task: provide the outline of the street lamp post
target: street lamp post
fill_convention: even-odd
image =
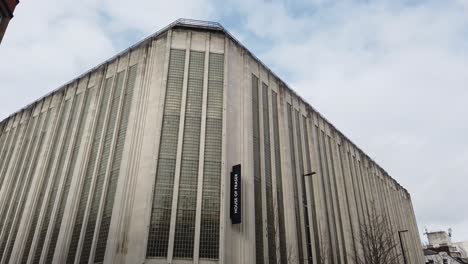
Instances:
[[[407,264],[405,251],[403,245],[401,233],[404,233],[409,231],[407,230],[400,230],[402,231],[398,231],[399,239],[402,252],[403,258],[403,260],[404,264]]]
[[[311,176],[316,174],[316,172],[311,172],[303,175],[304,177],[307,176]]]

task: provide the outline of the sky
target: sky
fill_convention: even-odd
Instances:
[[[237,38],[295,90],[380,165],[411,193],[420,232],[453,229],[453,241],[468,240],[468,0],[262,0],[164,0],[43,0],[39,1],[20,1],[0,48],[0,120],[104,61],[124,49],[181,17],[220,22]]]

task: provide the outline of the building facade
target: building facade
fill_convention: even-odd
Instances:
[[[10,21],[13,17],[13,13],[16,7],[16,6],[19,2],[19,0],[0,0],[0,44],[2,40],[7,28]]]
[[[360,225],[367,221],[372,205],[387,218],[397,240],[399,230],[410,230],[403,234],[403,249],[395,249],[394,254],[404,253],[410,263],[424,263],[424,257],[409,193],[313,108],[295,93],[221,26],[216,23],[187,20],[179,20],[0,122],[0,263],[324,263],[354,263],[354,255],[363,253],[357,241]]]

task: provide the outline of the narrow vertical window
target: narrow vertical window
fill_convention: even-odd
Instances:
[[[51,110],[50,110],[46,113],[41,114],[46,117],[45,118],[44,124],[40,133],[39,140],[40,149],[38,150],[37,155],[39,155],[44,145],[43,141],[46,133],[49,126],[49,121]],[[23,255],[23,260],[22,258],[21,263],[25,263],[27,260],[28,254],[31,247],[32,237],[33,236],[29,235],[27,240],[26,242],[25,251],[23,252],[28,252]],[[34,167],[31,171],[31,176],[29,177],[33,177],[33,175],[36,175],[37,161],[38,157],[36,155],[36,158],[34,162]],[[39,196],[40,196],[37,203],[37,204],[40,209],[41,204],[44,197],[44,191],[42,191]],[[37,223],[37,218],[39,217],[38,215],[33,218],[33,223]],[[34,225],[34,229],[28,234],[34,235],[35,228],[35,224]],[[30,242],[29,237],[31,237],[31,241]]]
[[[8,143],[9,143],[7,149],[6,147],[4,151],[4,155],[2,158],[2,165],[0,173],[0,190],[2,189],[1,187],[5,186],[4,188],[6,188],[6,186],[3,184],[7,177],[7,171],[11,164],[10,162],[11,162],[12,155],[17,146],[21,140],[22,137],[18,136],[23,134],[25,126],[24,124],[18,124],[15,128],[11,128],[10,131],[11,136]],[[4,225],[2,223],[0,226]]]
[[[199,254],[201,259],[216,259],[219,257],[220,223],[220,204],[221,198],[220,191],[221,187],[222,163],[222,139],[223,117],[224,77],[224,54],[210,53],[209,58],[206,121],[206,129],[204,159],[202,201],[201,221],[200,232],[200,247]]]
[[[97,109],[99,109],[97,115],[96,125],[91,143],[92,143],[88,159],[86,162],[86,168],[85,170],[83,187],[80,195],[78,209],[74,225],[67,259],[67,263],[74,263],[77,252],[81,231],[85,220],[84,218],[88,199],[93,178],[93,174],[96,166],[97,166],[98,153],[104,125],[105,117],[109,100],[111,99],[110,94],[112,87],[113,77],[110,77],[105,80],[104,87],[101,93],[100,103],[97,99]]]
[[[253,161],[254,183],[254,194],[255,216],[255,227],[256,259],[256,263],[259,264],[264,263],[264,256],[263,252],[264,248],[263,241],[263,224],[262,201],[261,175],[260,158],[260,131],[259,124],[260,120],[259,113],[259,96],[258,77],[252,74],[252,105],[253,127]]]
[[[38,222],[42,206],[42,203],[45,197],[45,193],[47,186],[48,181],[50,177],[50,173],[45,175],[43,180],[39,186],[39,196],[35,205],[35,208],[33,205],[33,216],[31,225],[29,229],[23,254],[22,258],[21,263],[25,263],[27,262],[32,243]],[[53,122],[47,121],[54,110],[55,109],[49,109],[47,113],[48,116],[46,120],[46,124],[42,132],[44,135],[50,127],[52,127]],[[57,144],[55,144],[52,150],[54,149]],[[50,157],[49,160],[50,163]]]
[[[323,257],[333,259],[333,255],[334,245],[337,245],[336,240],[337,240],[336,236],[334,212],[333,201],[331,196],[330,173],[328,165],[327,151],[326,147],[325,138],[326,136],[324,132],[317,127],[317,132],[319,151],[320,165],[320,169],[322,173],[322,184],[324,201],[326,210],[325,214],[327,218],[328,242],[328,246],[325,251],[327,251],[328,257]]]
[[[168,74],[164,109],[158,161],[153,198],[152,210],[147,248],[147,257],[167,257],[171,213],[174,182],[174,177],[176,160],[181,104],[184,74],[185,56],[185,50],[180,50],[172,49],[170,54]]]
[[[12,176],[18,180],[15,189],[17,190],[12,193],[11,204],[5,204],[6,209],[9,205],[11,210],[7,211],[6,217],[7,221],[3,227],[4,236],[2,239],[0,252],[4,252],[3,261],[8,262],[13,248],[13,243],[17,234],[19,221],[17,214],[22,214],[24,206],[24,202],[23,192],[28,192],[31,185],[31,177],[28,177],[27,170],[33,158],[34,149],[38,134],[37,131],[43,119],[36,117],[30,117],[30,124],[28,129],[28,133],[23,150],[26,149],[26,152],[21,153],[22,162],[18,164],[18,170]]]
[[[16,130],[18,129],[16,128],[11,127],[7,133],[6,140],[5,144],[0,155],[0,190],[2,189],[4,177],[5,173],[3,173],[4,167],[8,165],[8,158],[10,151],[12,141],[15,142],[16,137],[18,134]]]
[[[314,238],[315,245],[312,245],[310,234],[308,238],[307,237],[308,243],[308,247],[314,247],[317,255],[320,255],[320,250],[318,233],[319,231],[317,221],[317,215],[314,190],[313,185],[313,179],[308,179],[311,184],[310,192],[311,202],[312,203],[310,207],[312,214],[312,227]],[[313,172],[312,171],[310,151],[309,137],[309,133],[307,125],[307,118],[303,116],[303,121],[304,141],[306,152],[305,150],[306,156],[306,163],[307,173]],[[312,263],[313,256],[309,253],[309,263]],[[306,221],[306,226],[310,225]]]
[[[60,147],[58,142],[62,129],[66,132],[71,130],[69,128],[67,131],[67,123],[70,118],[68,114],[74,112],[74,108],[72,109],[72,100],[68,99],[65,104],[58,129],[56,131],[57,135],[52,155],[50,157],[49,163],[48,165],[47,174],[53,173],[51,176],[52,184],[52,188],[49,192],[49,197],[45,201],[45,210],[43,218],[42,223],[38,229],[39,235],[37,246],[34,257],[33,263],[39,263],[44,245],[53,208],[53,206],[55,203],[56,196],[59,185],[60,180],[59,173],[62,169],[65,155],[63,151],[64,149],[68,148],[68,141],[65,137]],[[58,160],[57,167],[54,173],[53,170],[52,172],[53,162],[57,154]],[[72,111],[68,111],[71,109]]]
[[[332,144],[333,140],[330,136],[326,136],[329,151],[330,159],[331,170],[330,177],[330,192],[332,191],[332,187],[334,187],[335,201],[331,204],[333,204],[333,209],[337,211],[337,215],[334,214],[336,220],[335,223],[335,239],[337,247],[336,251],[338,259],[341,259],[341,252],[346,252],[346,246],[344,242],[344,237],[342,221],[342,217],[340,207],[340,201],[338,195],[338,190],[337,175],[335,169],[334,151]],[[339,244],[340,240],[342,241],[342,245]],[[342,257],[346,260],[345,256]]]
[[[272,90],[272,103],[273,117],[274,139],[275,161],[275,165],[277,188],[277,201],[278,221],[279,243],[280,263],[282,264],[287,263],[288,259],[287,254],[286,243],[285,218],[284,214],[283,191],[282,173],[281,160],[281,150],[279,130],[278,109],[277,94]]]
[[[308,209],[308,205],[306,195],[304,172],[303,149],[301,133],[300,118],[300,114],[298,110],[295,110],[296,136],[297,145],[298,153],[299,175],[300,179],[299,181],[300,187],[299,187],[302,193],[302,197],[300,199],[301,205],[303,209],[303,216],[304,226],[300,225],[301,234],[304,233],[306,240],[306,254],[305,259],[309,264],[311,260],[310,258],[311,254],[310,239],[311,241],[309,229]],[[300,255],[300,258],[304,258],[304,255]],[[302,243],[302,234],[301,236],[301,245]]]
[[[111,146],[113,141],[113,137],[116,126],[117,116],[121,94],[124,82],[125,71],[122,71],[117,74],[116,83],[110,102],[109,116],[107,122],[107,126],[104,135],[103,147],[99,161],[99,166],[97,171],[95,187],[92,196],[92,201],[89,210],[89,215],[84,238],[83,247],[80,258],[80,263],[87,263],[90,257],[91,249],[93,245],[93,239],[97,223],[97,216],[101,203],[101,199],[104,187],[104,182],[110,158]]]
[[[7,235],[10,228],[13,220],[9,214],[12,211],[8,209],[13,200],[14,203],[16,200],[12,198],[15,196],[15,188],[18,185],[22,185],[20,178],[19,171],[21,162],[24,158],[31,134],[32,134],[34,125],[32,121],[25,121],[22,126],[22,131],[26,130],[20,138],[17,143],[15,147],[18,147],[18,152],[15,156],[11,165],[13,166],[12,169],[8,175],[11,179],[9,187],[7,180],[5,186],[3,203],[3,207],[0,208],[0,233],[3,235],[0,238],[0,256],[3,256],[7,240]]]
[[[183,141],[178,203],[176,221],[174,245],[174,257],[183,258],[192,258],[193,254],[197,193],[198,175],[199,153],[202,108],[203,84],[205,53],[203,52],[190,51],[190,56],[188,78]]]
[[[262,107],[263,113],[263,126],[264,130],[263,134],[264,140],[264,162],[265,166],[264,170],[265,176],[266,193],[267,217],[267,224],[268,246],[268,255],[269,263],[276,263],[276,245],[274,216],[273,199],[272,180],[271,155],[270,134],[269,107],[268,86],[264,83],[262,83],[262,99],[263,103]]]
[[[64,210],[66,198],[67,197],[72,177],[69,176],[68,172],[64,172],[65,182],[64,190],[61,197],[59,197],[59,205],[58,214],[56,217],[55,222],[52,227],[52,235],[48,249],[47,257],[46,259],[46,263],[51,263],[53,258],[57,241]],[[77,117],[78,112],[75,106],[75,110],[72,114],[73,116],[73,120],[78,118],[78,126],[80,127],[82,122],[81,121],[81,116]],[[75,146],[73,146],[72,151],[72,158],[71,160],[73,164],[76,157],[76,151],[77,153],[76,143],[80,143],[75,141]],[[71,136],[71,131],[73,130],[73,126],[70,126],[67,131],[67,136],[66,141],[72,141]],[[77,96],[76,103],[75,105],[79,105],[83,97],[84,92]]]
[[[301,200],[298,193],[297,175],[296,164],[295,146],[294,139],[293,111],[291,103],[287,105],[288,120],[289,142],[290,143],[291,173],[292,180],[293,184],[294,206],[295,206],[294,210],[295,214],[296,230],[297,242],[298,258],[301,259],[303,258],[303,251],[302,236],[300,214],[300,204]]]
[[[126,84],[123,104],[122,109],[122,114],[118,130],[117,139],[115,149],[106,196],[105,197],[105,204],[98,237],[94,262],[101,262],[104,260],[105,252],[112,214],[118,178],[120,173],[120,167],[122,160],[123,150],[128,126],[130,109],[136,80],[137,65],[130,67]]]
[[[302,198],[304,211],[304,216],[305,232],[307,251],[307,259],[306,257],[307,263],[313,263],[312,256],[312,248],[313,246],[311,240],[310,231],[309,208],[308,202],[307,200],[305,176],[302,176],[306,173],[310,173],[310,157],[308,143],[308,138],[306,122],[306,118],[302,115],[304,141],[305,145],[306,159],[307,170],[304,174],[304,169],[302,149],[302,139],[301,137],[299,112],[297,110],[296,113],[297,133],[300,164],[301,176]]]
[[[30,170],[30,174],[24,176],[26,182],[23,196],[18,202],[19,211],[19,215],[17,219],[21,219],[26,201],[28,195],[30,190],[33,178],[37,165],[40,153],[44,145],[43,142],[45,132],[42,127],[44,122],[47,124],[48,114],[42,112],[39,119],[37,129],[34,133],[34,138],[38,137],[38,146],[37,153],[32,157],[28,155],[27,160],[31,159],[32,164]],[[19,220],[14,225],[12,233],[10,236],[12,240],[9,245],[9,247],[6,253],[6,259],[8,260],[12,251],[13,247],[19,227]],[[30,154],[34,151],[30,150]]]

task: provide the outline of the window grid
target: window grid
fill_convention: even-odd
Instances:
[[[48,180],[50,177],[50,173],[46,174],[40,186],[39,197],[38,197],[36,205],[33,210],[34,210],[32,222],[31,226],[29,229],[25,247],[22,258],[21,263],[25,263],[27,262],[32,243],[41,211],[41,207],[43,200],[45,196],[45,192],[47,187]],[[46,124],[43,129],[42,133],[45,135],[47,132],[51,123],[49,118],[54,110],[50,109],[47,113],[48,116],[46,120]],[[49,158],[49,162],[51,162],[51,158]],[[52,165],[48,165],[49,167]]]
[[[50,156],[47,173],[46,175],[52,173],[53,161],[57,153],[58,160],[56,172],[52,175],[52,188],[49,193],[50,193],[48,200],[44,201],[46,205],[45,211],[45,215],[41,225],[38,230],[39,234],[38,242],[33,261],[34,264],[39,263],[44,245],[48,229],[50,219],[54,204],[55,204],[56,195],[58,187],[60,181],[59,176],[63,166],[64,160],[65,155],[63,150],[68,148],[68,141],[66,136],[61,147],[57,148],[56,146],[60,144],[54,144],[54,150],[51,156]],[[57,130],[57,134],[55,142],[57,143],[63,128],[68,133],[67,126],[67,122],[70,117],[68,115],[70,109],[72,105],[72,100],[68,99],[65,103],[64,111],[61,117],[59,129]],[[73,108],[71,113],[75,112]]]
[[[14,239],[18,230],[17,225],[18,220],[15,217],[16,214],[22,212],[23,205],[21,202],[22,198],[21,196],[23,188],[26,188],[23,190],[28,190],[30,185],[30,178],[27,177],[27,169],[31,160],[31,154],[37,138],[38,118],[36,116],[30,118],[26,137],[22,149],[22,151],[18,157],[18,161],[17,170],[12,175],[15,179],[15,185],[12,185],[13,192],[7,199],[7,203],[4,205],[6,210],[10,206],[10,210],[5,211],[5,216],[6,222],[4,226],[2,226],[3,231],[3,235],[0,247],[0,256],[3,256],[5,262],[9,260],[12,248],[11,242],[9,246],[10,239]]]
[[[76,163],[78,152],[80,148],[83,135],[84,124],[85,124],[84,120],[86,116],[86,112],[83,112],[83,114],[77,117],[78,121],[76,137],[76,141],[71,151],[71,164],[70,164],[67,172],[65,172],[65,183],[63,193],[60,199],[59,204],[58,211],[55,222],[52,228],[53,232],[47,254],[46,263],[52,263],[53,258],[61,225],[65,208],[65,206],[69,191],[73,173]],[[85,111],[89,108],[90,100],[91,96],[86,96],[84,107]],[[83,99],[84,93],[79,94],[77,98],[78,105],[80,105]],[[75,115],[79,113],[77,110]],[[71,138],[67,138],[67,140],[71,140]],[[71,130],[72,126],[68,129]]]
[[[118,110],[125,73],[125,71],[117,73],[117,83],[111,98],[110,112],[104,138],[102,152],[97,174],[94,192],[92,195],[92,202],[89,209],[89,214],[84,238],[83,247],[80,257],[80,263],[88,263],[88,262],[93,244],[93,240],[97,221],[97,217],[101,202],[101,198],[104,186],[105,177],[110,155],[114,131],[116,124]]]
[[[193,258],[193,253],[195,226],[198,174],[200,136],[202,108],[204,70],[205,53],[201,52],[191,51],[190,56],[188,77],[186,107],[182,153],[178,204],[174,243],[174,257],[179,258]]]
[[[268,96],[269,90],[268,86],[264,83],[262,83],[262,106],[263,110],[264,146],[264,162],[265,166],[264,170],[265,176],[266,193],[267,219],[267,227],[268,249],[268,255],[269,263],[274,263],[277,261],[276,250],[277,250],[276,246],[274,214],[273,201],[272,178],[271,171],[272,173],[271,162],[270,134],[269,107],[269,98]]]
[[[223,85],[224,73],[224,54],[220,54],[210,53],[209,58],[207,101],[207,111],[204,158],[202,201],[199,254],[200,258],[209,259],[218,259],[219,255],[219,243],[220,207],[221,165],[222,149],[223,109],[223,93],[224,89]]]
[[[0,150],[0,191],[3,183],[3,175],[2,170],[3,172],[3,167],[6,163],[7,158],[6,158],[10,148],[11,147],[10,144],[14,136],[12,135],[18,134],[14,132],[16,132],[16,128],[10,128],[10,130],[6,132],[5,131],[6,135],[4,134],[6,138],[4,147],[1,149]]]
[[[12,221],[7,215],[9,206],[12,200],[13,192],[18,180],[21,177],[13,177],[13,175],[17,175],[17,169],[13,168],[13,172],[8,174],[12,179],[11,186],[13,187],[7,188],[9,184],[5,184],[4,198],[5,196],[4,204],[2,208],[0,208],[0,229],[1,233],[8,232],[8,222],[4,222],[10,219],[10,223]],[[20,161],[17,163],[21,163],[21,158],[24,158],[24,154],[26,150],[27,143],[29,142],[29,135],[31,134],[33,125],[31,124],[26,128],[28,122],[26,122],[21,125],[20,129],[20,133],[22,136],[18,138],[15,145],[12,146],[12,153],[15,148],[20,147],[19,151],[12,160],[12,164],[5,164],[5,171],[8,170],[9,166],[15,166],[15,159]],[[4,251],[5,247],[6,239],[2,237],[0,243],[0,256],[3,256]],[[24,144],[20,145],[22,141]],[[9,157],[11,159],[11,152]],[[23,136],[23,130],[25,134]],[[6,171],[5,173],[5,179],[6,177]]]
[[[280,263],[287,263],[286,236],[285,226],[283,196],[283,192],[281,160],[281,152],[279,131],[278,110],[277,94],[272,90],[272,101],[273,117],[274,139],[275,160],[275,164],[277,187],[277,202],[279,233],[279,243]]]
[[[172,200],[172,196],[174,184],[174,177],[178,139],[181,101],[184,75],[185,55],[185,50],[172,49],[170,55],[169,67],[162,126],[159,155],[153,197],[152,211],[149,232],[147,248],[147,257],[163,257],[167,256]]]
[[[17,141],[19,136],[23,131],[24,127],[24,123],[23,125],[18,125],[17,127],[10,129],[10,135],[11,135],[8,141],[8,144],[4,151],[4,155],[2,158],[2,165],[0,173],[0,189],[1,191],[1,186],[3,186],[3,181],[5,180],[8,167],[10,166],[11,157],[15,147],[18,142]]]
[[[8,146],[6,145],[8,144],[5,144],[9,135],[9,132],[7,131],[2,131],[1,137],[0,140],[0,160],[4,160],[2,159],[3,157],[3,153],[4,151],[3,152],[4,147]],[[0,170],[1,168],[1,161],[0,163]],[[5,125],[6,127],[6,124]]]
[[[38,132],[36,129],[35,134],[35,138],[38,134],[38,141],[37,145],[38,145],[37,153],[34,157],[31,162],[30,174],[25,176],[27,181],[25,190],[22,198],[19,202],[19,216],[15,219],[22,219],[22,215],[24,212],[24,207],[31,188],[32,181],[35,174],[35,171],[37,167],[39,156],[41,152],[44,145],[43,139],[46,131],[40,126],[45,122],[47,125],[49,117],[47,113],[41,113],[39,119],[37,128],[42,131]],[[10,236],[11,240],[7,250],[6,256],[6,262],[9,259],[13,249],[14,244],[16,240],[16,236],[19,228],[20,221],[14,222],[13,232]]]
[[[259,96],[258,77],[252,74],[252,102],[253,124],[253,162],[254,184],[254,193],[255,217],[255,231],[256,263],[260,264],[264,263],[264,259],[263,230],[264,229],[263,224],[262,197],[261,178],[260,155],[260,148],[259,107]]]
[[[294,205],[296,228],[297,242],[298,258],[302,259],[303,257],[302,235],[300,218],[300,214],[299,212],[300,208],[299,204],[301,200],[299,198],[298,192],[296,162],[295,148],[294,139],[294,133],[292,105],[288,103],[287,107],[288,117],[288,122],[289,140],[290,146],[291,170],[291,174],[293,185]]]
[[[104,90],[102,93],[102,99],[100,103],[98,101],[97,106],[99,110],[97,118],[97,122],[92,141],[91,149],[87,163],[86,171],[81,195],[72,235],[66,263],[74,263],[80,239],[81,230],[84,223],[84,215],[85,215],[88,198],[90,194],[90,189],[93,178],[94,171],[97,164],[96,162],[102,134],[107,106],[110,99],[110,93],[112,86],[113,77],[108,77],[105,82]]]
[[[101,262],[104,260],[105,252],[112,214],[118,178],[120,173],[120,167],[122,160],[123,151],[127,130],[130,110],[136,79],[137,65],[130,67],[126,86],[125,95],[122,108],[122,115],[119,127],[116,145],[113,160],[111,173],[107,193],[105,197],[105,204],[103,214],[99,231],[99,235],[96,248],[96,252],[94,262]]]

